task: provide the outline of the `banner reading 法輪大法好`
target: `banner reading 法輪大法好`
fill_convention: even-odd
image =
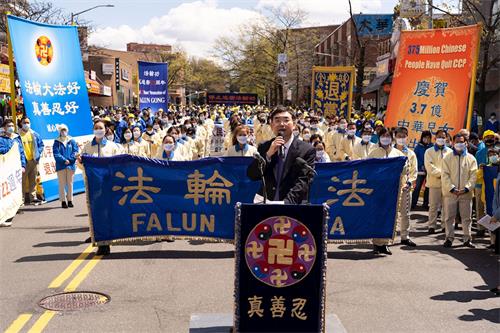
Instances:
[[[15,216],[23,201],[22,184],[22,171],[21,160],[17,141],[6,154],[0,155],[0,223],[3,223],[7,220]]]
[[[440,129],[453,133],[464,127],[467,114],[472,108],[473,94],[469,95],[473,88],[476,71],[478,47],[481,29],[479,25],[454,28],[412,31],[401,31],[400,45],[388,105],[385,123],[388,127],[397,126],[408,127],[410,136],[410,147],[414,147],[420,138],[422,131],[429,130],[434,134]]]
[[[77,26],[61,26],[44,24],[8,15],[8,26],[18,73],[25,110],[31,121],[31,128],[41,136],[47,149],[58,135],[58,125],[65,124],[69,130],[69,134],[77,141],[92,133],[92,121],[77,30]],[[43,161],[45,168],[40,172],[46,197],[50,200],[58,198],[58,187],[55,170],[55,162],[51,153],[44,154]],[[81,171],[76,171],[74,193],[83,191],[83,185]]]
[[[386,159],[370,159],[350,162],[328,163],[320,163],[315,165],[316,175],[310,190],[310,197],[311,203],[327,203],[330,207],[330,216],[328,224],[328,239],[334,241],[380,239],[392,239],[395,225],[397,203],[400,184],[400,176],[406,160],[405,156]]]
[[[354,67],[325,67],[313,66],[312,73],[311,107],[317,111],[322,111],[324,115],[337,116],[348,118],[350,114],[352,99],[353,86],[355,78],[355,71]]]
[[[151,108],[152,112],[155,113],[160,109],[167,110],[168,102],[168,63],[158,63],[138,61],[139,81],[139,103],[140,109]]]

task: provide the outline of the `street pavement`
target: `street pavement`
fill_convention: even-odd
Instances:
[[[0,330],[43,332],[188,332],[191,314],[220,314],[233,312],[234,266],[233,246],[229,244],[177,241],[173,243],[159,242],[133,246],[113,246],[111,255],[102,258],[95,256],[93,250],[82,255],[89,245],[83,242],[89,236],[87,211],[84,194],[75,198],[75,209],[61,209],[58,202],[25,208],[23,214],[15,216],[13,227],[0,229]],[[496,298],[487,290],[499,283],[499,257],[486,249],[487,241],[477,240],[478,249],[462,248],[456,240],[452,249],[443,249],[444,234],[428,236],[425,228],[426,212],[413,212],[412,217],[412,236],[419,247],[413,248],[400,246],[398,237],[391,249],[394,254],[386,257],[375,255],[369,245],[329,245],[327,276],[327,314],[335,313],[348,332],[494,332],[500,329],[500,298]],[[112,299],[109,303],[84,310],[58,313],[47,311],[36,305],[42,298],[65,290],[95,291],[107,294]]]

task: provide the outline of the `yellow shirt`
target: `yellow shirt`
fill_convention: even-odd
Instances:
[[[22,134],[20,134],[22,141],[23,146],[25,155],[27,161],[30,161],[34,159],[33,150],[33,139],[34,139],[32,134],[31,131],[26,132],[22,131],[19,132]]]

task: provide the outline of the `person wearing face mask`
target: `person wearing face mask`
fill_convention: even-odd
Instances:
[[[443,247],[451,247],[454,239],[454,224],[457,213],[457,206],[460,213],[464,238],[463,246],[474,248],[476,247],[471,241],[471,224],[472,202],[472,192],[476,182],[477,172],[478,166],[475,158],[467,152],[467,141],[464,135],[460,134],[456,134],[453,139],[454,144],[453,151],[445,155],[442,162],[441,179],[442,191],[444,198],[443,206],[446,235],[446,240]]]
[[[311,119],[310,127],[311,131],[311,134],[315,134],[319,135],[323,137],[324,135],[324,133],[320,126],[318,118],[314,117],[312,118]]]
[[[340,154],[340,147],[342,139],[348,135],[346,131],[347,127],[347,120],[343,118],[339,120],[338,128],[336,132],[332,132],[328,133],[326,141],[330,144],[327,147],[327,152],[332,162],[336,162],[344,160]]]
[[[496,114],[491,112],[490,117],[485,123],[485,128],[484,126],[485,131],[487,131],[489,130],[495,133],[497,133],[499,130],[499,122],[496,118]]]
[[[115,133],[110,127],[106,128],[106,132],[105,136],[108,141],[113,141],[111,142],[119,143],[119,140]]]
[[[326,155],[325,149],[325,145],[324,143],[320,141],[317,141],[313,143],[313,147],[315,148],[316,152],[315,163],[327,163],[331,162],[329,157],[327,153]]]
[[[248,143],[249,133],[250,133],[249,128],[243,125],[241,125],[236,128],[234,132],[232,141],[233,145],[226,151],[225,156],[230,156],[251,157],[257,152],[257,148],[253,146]]]
[[[162,144],[162,149],[158,151],[158,153],[157,158],[162,160],[173,161],[182,161],[186,160],[184,158],[178,149],[178,143],[176,143],[176,139],[171,135],[167,134],[163,139]]]
[[[412,210],[416,209],[421,189],[425,179],[426,179],[426,171],[424,163],[424,157],[425,153],[428,149],[432,147],[432,135],[430,131],[423,131],[421,135],[420,141],[414,149],[414,152],[416,156],[418,165],[418,174],[415,187],[412,194],[412,199],[411,208]],[[426,210],[428,209],[429,195],[429,191],[426,186],[424,190],[424,195],[422,209]]]
[[[22,142],[27,163],[26,166],[26,171],[23,175],[22,179],[24,198],[25,204],[38,203],[41,201],[36,198],[35,192],[37,172],[38,172],[38,164],[44,148],[44,145],[40,135],[31,129],[30,119],[24,116],[21,120],[21,128],[19,132]]]
[[[134,142],[132,130],[128,128],[124,130],[121,141],[121,145],[122,147],[123,153],[136,156],[140,156],[139,153],[139,145],[135,140]]]
[[[380,129],[384,127],[382,120],[376,120],[374,124],[374,135],[372,135],[372,139],[371,142],[377,144],[378,144],[379,136],[378,134]]]
[[[401,157],[405,156],[401,151],[393,147],[393,135],[391,131],[387,128],[384,127],[379,130],[379,147],[375,148],[368,156],[368,158],[380,158]],[[407,163],[406,163],[401,174],[400,180],[401,188],[399,189],[398,202],[401,206],[403,201],[402,197],[405,187],[409,187],[408,172],[408,167]],[[389,241],[382,239],[378,239],[374,238],[373,241],[374,249],[375,253],[379,253],[383,254],[392,255],[392,253],[388,247]]]
[[[138,149],[137,156],[146,157],[150,157],[150,147],[149,142],[148,142],[142,138],[142,133],[141,128],[139,125],[135,125],[137,126],[132,127],[133,140],[138,144]]]
[[[296,124],[292,132],[292,133],[295,137],[300,138],[301,130],[301,126],[298,124]]]
[[[142,138],[148,145],[149,152],[150,154],[148,157],[152,158],[158,155],[158,151],[160,150],[161,146],[161,138],[162,138],[160,133],[155,131],[154,126],[160,126],[158,125],[152,124],[148,124],[146,127],[146,131],[142,134]]]
[[[406,164],[407,168],[407,181],[406,186],[403,186],[400,202],[398,209],[398,218],[400,222],[401,243],[408,246],[414,247],[417,245],[409,238],[410,222],[410,208],[412,200],[411,196],[413,188],[417,179],[417,169],[418,167],[417,158],[414,152],[407,147],[408,133],[407,127],[400,127],[395,130],[396,143],[395,148],[402,152],[408,159]]]
[[[54,141],[53,146],[53,155],[56,162],[56,169],[59,187],[59,197],[62,208],[73,208],[73,184],[75,169],[76,157],[79,150],[78,146],[75,140],[68,135],[68,129],[66,125],[63,124],[58,127],[59,135]]]
[[[126,120],[123,119],[123,116],[121,112],[119,111],[117,111],[114,117],[115,125],[115,129],[114,133],[115,138],[114,142],[119,142],[119,138],[121,138],[123,133],[124,129],[126,129],[128,125]]]
[[[302,133],[301,137],[303,141],[310,143],[311,135],[311,131],[309,127],[304,127],[302,131]]]
[[[353,150],[352,160],[359,160],[368,158],[369,154],[378,146],[371,142],[372,135],[372,131],[371,127],[367,127],[362,129],[361,135],[361,139],[354,145]]]
[[[353,149],[355,145],[361,142],[361,139],[355,135],[356,133],[356,126],[354,122],[350,122],[347,127],[346,136],[340,140],[340,148],[338,154],[337,154],[342,161],[347,160],[352,160],[354,157]]]
[[[94,123],[93,130],[94,138],[90,141],[84,146],[80,155],[77,155],[78,166],[83,169],[82,162],[82,156],[102,157],[109,157],[122,154],[122,148],[117,144],[113,142],[107,140],[105,136],[106,130],[105,124],[103,120],[99,120]],[[106,255],[110,253],[110,248],[108,244],[104,246],[99,246],[96,255]],[[90,243],[90,238],[85,241]]]
[[[443,201],[442,186],[441,182],[442,164],[444,156],[452,151],[449,147],[446,146],[446,141],[447,133],[443,130],[438,130],[436,133],[435,144],[424,153],[424,164],[426,172],[426,186],[429,190],[429,201],[428,230],[428,234],[434,234],[438,228],[437,225],[437,221],[438,211],[442,205]],[[442,223],[443,227],[444,229],[444,223]]]

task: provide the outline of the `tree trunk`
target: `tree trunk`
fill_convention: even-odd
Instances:
[[[364,78],[365,56],[365,47],[364,45],[360,47],[359,52],[359,58],[358,63],[356,67],[357,70],[356,81],[357,92],[355,96],[355,103],[354,107],[356,111],[361,109],[361,104],[363,85]]]

